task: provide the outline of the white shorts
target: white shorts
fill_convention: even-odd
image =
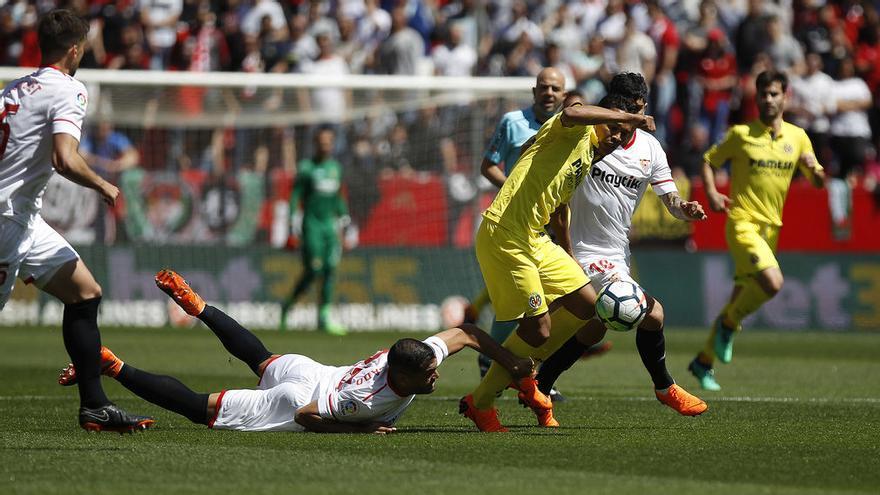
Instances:
[[[293,354],[286,354],[272,361],[265,369],[257,390],[230,390],[222,392],[218,401],[216,418],[207,425],[212,428],[245,431],[304,431],[303,427],[294,421],[296,411],[316,399],[321,380],[329,377],[337,368],[321,364],[305,356]]]
[[[590,280],[591,284],[597,293],[606,285],[614,281],[619,280],[627,281],[639,285],[630,277],[630,271],[628,261],[623,257],[585,256],[578,258],[578,262],[584,270]]]
[[[7,218],[0,218],[0,311],[4,307],[12,293],[16,277],[20,278],[26,283],[33,283],[42,288],[63,265],[80,257],[70,244],[38,215],[32,228],[28,228]]]

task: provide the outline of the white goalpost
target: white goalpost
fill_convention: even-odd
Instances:
[[[311,157],[313,135],[319,126],[332,126],[337,132],[336,157],[343,166],[343,186],[354,223],[346,238],[348,247],[339,270],[337,318],[354,330],[402,329],[433,330],[441,326],[446,311],[456,315],[459,298],[473,296],[482,283],[470,247],[478,216],[495,191],[479,175],[479,165],[496,124],[504,113],[530,104],[533,78],[464,78],[345,75],[340,77],[290,74],[81,70],[75,75],[89,90],[89,106],[81,149],[96,170],[122,188],[123,202],[117,209],[107,210],[90,191],[54,179],[45,197],[43,216],[78,248],[105,288],[105,324],[157,325],[169,322],[162,295],[153,288],[150,273],[163,266],[174,266],[187,275],[208,299],[228,306],[236,316],[256,327],[269,327],[277,319],[279,302],[287,295],[302,268],[298,252],[282,249],[288,239],[289,223],[288,199],[299,160]],[[0,324],[51,323],[58,317],[56,308],[32,291],[18,289]],[[298,329],[314,326],[313,295],[289,318]],[[30,73],[31,68],[0,68],[0,79],[6,82]],[[124,164],[115,157],[126,144],[136,151],[134,160]]]

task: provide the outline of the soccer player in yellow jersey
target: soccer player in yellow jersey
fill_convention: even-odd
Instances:
[[[727,211],[726,238],[735,267],[734,288],[730,299],[715,321],[705,347],[689,365],[689,369],[699,381],[702,388],[709,390],[721,389],[714,377],[713,363],[716,358],[724,364],[732,360],[734,335],[741,330],[741,321],[778,293],[783,285],[783,275],[775,256],[784,202],[796,167],[817,187],[824,187],[825,173],[816,158],[810,141],[803,129],[782,120],[788,81],[785,73],[769,70],[758,75],[756,83],[759,120],[731,127],[724,139],[708,150],[704,157],[703,178],[710,208],[715,212]],[[731,161],[731,186],[730,197],[718,192],[715,186],[713,169],[721,166]]]
[[[525,149],[493,202],[486,211],[476,239],[476,253],[498,321],[518,321],[519,327],[503,344],[516,355],[542,359],[548,357],[593,316],[596,294],[584,272],[574,259],[545,235],[544,227],[559,208],[566,204],[593,163],[595,146],[608,127],[600,124],[630,124],[649,130],[654,130],[653,117],[585,105],[578,97],[565,99],[563,111],[546,121],[538,131],[532,144]],[[475,391],[461,399],[460,412],[473,421],[481,431],[506,431],[497,418],[494,400],[511,382],[511,376],[494,362]],[[526,378],[516,384],[522,401],[538,413],[539,425],[556,426],[549,399],[540,392],[534,379]],[[549,312],[559,307],[552,320]]]

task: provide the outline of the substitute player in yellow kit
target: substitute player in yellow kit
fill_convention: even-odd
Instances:
[[[705,347],[690,364],[689,368],[705,390],[720,390],[714,376],[713,364],[716,358],[724,364],[732,360],[734,335],[741,330],[741,321],[779,292],[783,285],[783,275],[775,256],[784,202],[796,167],[817,187],[824,187],[825,175],[815,156],[811,143],[803,129],[783,121],[783,115],[788,79],[784,73],[771,70],[759,74],[756,81],[759,120],[732,127],[723,140],[708,150],[704,157],[703,178],[710,207],[715,212],[727,211],[726,239],[735,267],[734,288],[730,299],[715,321]],[[731,192],[729,197],[718,192],[715,186],[714,169],[723,166],[729,159],[731,163]]]
[[[564,110],[544,123],[531,144],[522,154],[493,202],[486,211],[476,239],[476,253],[498,321],[515,320],[520,326],[503,344],[515,354],[543,360],[571,337],[594,313],[596,294],[584,272],[573,258],[546,236],[544,227],[561,206],[566,204],[593,163],[596,143],[609,128],[603,124],[629,124],[648,130],[654,130],[653,117],[584,105],[579,97],[568,97],[564,103]],[[460,401],[460,412],[473,421],[481,431],[507,431],[498,421],[494,398],[511,383],[511,376],[494,362],[478,387]],[[538,390],[534,379],[527,378],[517,383],[520,400],[534,410],[542,426],[557,426],[549,399]],[[561,305],[551,318],[549,313]]]

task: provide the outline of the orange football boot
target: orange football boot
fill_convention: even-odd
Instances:
[[[459,409],[459,413],[472,420],[481,432],[508,432],[508,429],[503,426],[498,419],[497,415],[497,411],[495,407],[485,410],[478,409],[474,406],[472,394],[470,394],[460,399]]]
[[[115,378],[121,370],[124,362],[115,355],[109,348],[102,346],[100,351],[101,361],[101,374]],[[66,386],[70,386],[77,383],[76,371],[74,365],[70,362],[60,373],[58,379],[59,385]]]
[[[655,394],[658,400],[683,415],[688,416],[696,416],[701,414],[708,409],[707,404],[699,398],[689,393],[677,384],[672,384],[665,393],[655,390]]]
[[[205,301],[195,292],[179,274],[169,269],[163,269],[158,272],[155,277],[156,285],[170,297],[188,314],[192,316],[197,316],[202,313],[206,305]]]
[[[558,427],[560,423],[553,417],[553,407],[552,400],[538,389],[538,381],[531,377],[526,377],[511,385],[518,391],[518,396],[520,404],[531,409],[535,413],[539,426],[546,427]]]

